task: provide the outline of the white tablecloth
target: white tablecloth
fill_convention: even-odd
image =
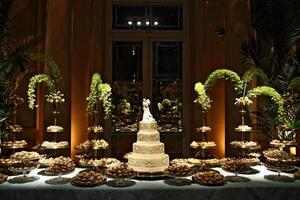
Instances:
[[[81,188],[70,185],[72,184],[58,185],[50,185],[45,183],[46,180],[53,178],[54,177],[39,175],[40,179],[34,182],[23,184],[14,184],[6,182],[0,185],[0,200],[14,199],[19,200],[23,199],[34,200],[48,199],[51,200],[98,200],[102,199],[135,200],[165,199],[176,200],[194,199],[213,200],[235,200],[239,199],[248,200],[300,200],[300,181],[296,181],[292,183],[283,183],[271,181],[264,179],[264,175],[269,174],[275,174],[274,172],[270,172],[263,166],[257,166],[253,168],[258,169],[259,173],[251,175],[242,175],[251,179],[251,182],[237,183],[227,183],[226,185],[222,186],[211,187],[194,184],[183,186],[172,186],[165,183],[164,180],[135,180],[135,185],[123,188],[117,188],[104,185],[88,188]],[[73,173],[63,176],[66,177],[74,177],[81,169],[77,168]],[[216,169],[226,176],[232,174],[224,171],[219,168],[214,168]],[[36,175],[42,169],[38,169],[31,172],[30,175]],[[284,174],[286,175],[293,176],[290,174]]]

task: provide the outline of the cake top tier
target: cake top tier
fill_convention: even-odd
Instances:
[[[149,105],[150,107],[150,100],[145,98],[143,100],[143,118],[141,122],[142,123],[151,123],[155,122],[156,124],[156,122],[151,113],[150,110]]]

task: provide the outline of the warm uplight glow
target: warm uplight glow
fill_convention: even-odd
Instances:
[[[86,106],[87,103],[86,98],[88,95],[89,83],[90,82],[85,80],[90,80],[89,73],[85,70],[84,72],[84,68],[79,68],[82,69],[77,71],[72,74],[71,85],[71,97],[72,101],[71,106],[71,155],[74,156],[75,154],[74,146],[75,146],[82,142],[86,140],[87,134],[88,119],[87,115]]]
[[[211,97],[214,101],[214,103],[211,109],[209,110],[208,115],[208,124],[212,129],[212,133],[213,133],[210,139],[214,140],[217,143],[216,152],[217,157],[224,157],[225,155],[225,86],[224,81],[219,81],[212,90],[211,93]],[[227,123],[232,123],[232,121],[228,121]]]

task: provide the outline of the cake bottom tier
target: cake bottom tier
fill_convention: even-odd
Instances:
[[[163,172],[165,169],[169,164],[169,156],[166,154],[150,154],[146,155],[142,154],[131,153],[128,157],[128,165],[136,171],[139,172],[151,172],[149,173],[158,172]]]

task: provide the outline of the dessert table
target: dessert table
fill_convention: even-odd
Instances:
[[[234,200],[238,199],[249,200],[265,200],[269,199],[276,200],[300,200],[300,181],[296,181],[291,183],[287,183],[275,182],[264,179],[264,175],[277,173],[269,171],[262,165],[252,167],[260,172],[259,173],[248,175],[242,175],[251,179],[251,182],[235,183],[228,183],[223,186],[203,186],[193,183],[183,186],[176,186],[167,184],[169,179],[157,180],[142,180],[132,179],[136,183],[129,187],[118,188],[110,186],[107,184],[95,187],[78,187],[74,186],[69,183],[64,185],[50,185],[44,182],[54,177],[39,175],[39,180],[30,183],[20,184],[6,182],[0,185],[0,200],[7,200],[12,199],[19,200],[23,199],[32,200],[39,200],[43,199],[48,200],[92,200],[96,199],[143,200],[157,199],[161,200],[165,199],[176,200],[194,199],[213,200]],[[84,170],[80,168],[76,168],[75,172],[62,176],[65,177],[74,177],[80,170]],[[226,172],[219,168],[213,168],[219,171],[224,175],[232,175],[232,173]],[[30,175],[36,175],[43,169],[37,169],[30,172]],[[284,174],[291,176],[293,174]]]

